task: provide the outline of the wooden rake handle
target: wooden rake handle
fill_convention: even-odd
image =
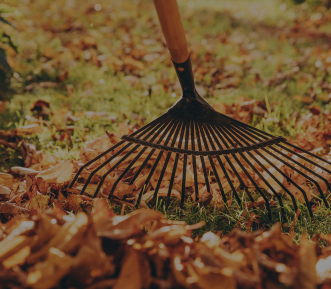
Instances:
[[[176,0],[154,0],[154,2],[162,29],[172,60],[177,63],[181,63],[186,61],[188,59],[189,55],[187,43],[184,31],[179,12],[177,2]]]

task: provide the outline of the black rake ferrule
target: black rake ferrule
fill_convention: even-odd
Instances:
[[[190,57],[190,55],[187,60],[185,62],[181,63],[177,63],[173,61],[172,60],[175,69],[182,88],[183,90],[183,97],[188,97],[192,94],[191,93],[195,91],[195,86],[193,72]],[[189,92],[188,94],[186,93]]]

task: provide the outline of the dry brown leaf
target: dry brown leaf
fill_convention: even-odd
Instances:
[[[13,180],[14,180],[13,176],[9,174],[3,173],[0,172],[0,185],[2,185],[10,189],[14,188],[13,187]]]
[[[141,232],[141,227],[147,223],[156,220],[162,219],[165,217],[162,214],[152,210],[141,209],[133,212],[124,216],[116,216],[110,219],[99,219],[97,223],[95,224],[96,228],[97,235],[108,238],[117,240],[130,237]]]
[[[25,263],[26,258],[30,255],[31,251],[31,247],[30,246],[26,246],[20,250],[9,257],[2,262],[3,266],[7,269],[9,269],[15,266],[22,265]]]
[[[17,206],[16,205],[11,203],[6,202],[4,203],[0,203],[0,213],[18,214],[23,214],[28,212],[28,210],[24,208]]]
[[[48,206],[50,198],[50,195],[45,196],[41,194],[36,194],[30,201],[28,207],[30,209],[34,209],[42,211],[46,209]]]
[[[78,247],[82,244],[83,240],[82,237],[85,233],[87,228],[88,222],[88,216],[84,213],[79,213],[71,224],[71,222],[66,223],[66,225],[61,227],[61,228],[51,240],[43,247],[35,253],[30,255],[27,259],[27,264],[33,264],[37,262],[41,258],[47,255],[50,248],[54,247],[66,253],[66,254],[70,254],[76,251]]]
[[[51,247],[48,252],[47,259],[43,262],[38,263],[34,266],[30,268],[28,273],[27,284],[31,287],[35,289],[43,289],[52,288],[57,285],[60,280],[69,272],[73,262],[73,257],[66,254],[57,248]]]
[[[79,199],[77,195],[71,193],[71,194],[68,193],[67,201],[68,203],[68,209],[73,212],[77,212],[80,208],[80,203]]]
[[[136,60],[130,56],[126,56],[123,61],[124,65],[130,70],[144,70],[145,68],[144,64],[140,61]]]
[[[32,243],[33,239],[33,237],[29,236],[16,236],[11,238],[9,237],[5,238],[4,240],[0,242],[0,261],[2,261],[6,259],[26,246]]]
[[[61,126],[65,125],[68,118],[71,113],[71,112],[68,108],[64,107],[52,112],[52,117],[51,119],[53,124]]]
[[[147,202],[151,201],[152,197],[153,196],[155,191],[150,191],[142,195],[141,202],[140,204],[142,208],[146,208],[147,206]],[[163,188],[158,190],[158,197],[167,197],[169,188]],[[172,188],[170,196],[177,198],[179,200],[181,199],[181,195],[177,190],[173,189]],[[138,199],[138,195],[137,194],[136,199]]]
[[[124,288],[129,289],[134,289],[149,288],[151,281],[151,271],[149,263],[147,259],[142,256],[139,251],[137,251],[131,248],[128,248],[124,260],[117,283],[115,284],[114,289],[120,289]]]
[[[36,124],[32,124],[24,126],[19,127],[15,130],[17,130],[17,135],[22,136],[20,135],[37,134],[42,133],[43,131],[42,127],[39,124],[35,123]]]
[[[69,275],[70,279],[80,285],[85,286],[92,283],[96,279],[104,278],[107,276],[112,276],[115,272],[115,267],[112,263],[113,256],[108,256],[103,252],[102,247],[101,239],[96,235],[95,230],[92,225],[88,230],[83,245],[79,249],[73,260],[71,271]]]
[[[0,185],[0,195],[4,196],[5,195],[10,195],[11,191],[10,189],[2,185]]]
[[[304,103],[309,104],[313,102],[313,99],[309,97],[305,96],[298,95],[294,95],[293,98],[294,99]]]
[[[56,166],[49,169],[45,171],[41,172],[36,175],[36,178],[40,177],[41,178],[51,183],[64,183],[71,180],[72,179],[72,175],[74,171],[74,164],[72,160],[68,160],[61,163]]]

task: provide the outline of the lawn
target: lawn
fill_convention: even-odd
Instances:
[[[18,53],[3,45],[11,70],[10,85],[1,91],[0,98],[3,109],[0,114],[0,137],[7,138],[6,132],[11,131],[18,135],[19,139],[34,145],[36,149],[53,156],[58,160],[79,160],[80,148],[108,132],[120,136],[155,119],[172,106],[182,93],[167,51],[152,1],[86,1],[66,0],[48,1],[44,0],[28,1],[7,0],[2,4],[8,11],[2,15],[15,27],[3,24],[5,33],[9,33],[18,49]],[[296,5],[289,1],[217,1],[213,0],[197,1],[178,0],[190,50],[197,87],[200,94],[220,112],[234,115],[238,119],[275,135],[285,136],[309,151],[323,146],[328,152],[330,139],[331,59],[330,41],[331,13],[324,7],[310,2]],[[243,230],[269,229],[280,220],[285,233],[290,231],[295,212],[290,202],[284,196],[287,221],[281,220],[279,206],[272,207],[273,221],[268,220],[266,208],[262,205],[256,209],[241,208],[234,199],[228,211],[222,206],[196,204],[189,198],[184,211],[179,209],[179,202],[174,199],[168,208],[159,199],[156,208],[172,220],[182,220],[192,225],[204,219],[207,225],[194,232],[199,236],[208,231],[227,233],[237,226]],[[319,233],[330,233],[330,210],[325,207],[317,196],[313,198],[315,218],[311,220],[305,206],[298,200],[301,216],[294,224],[295,239],[299,240],[302,233],[307,232],[310,238]],[[15,149],[0,144],[0,170],[4,172],[15,166],[25,167],[20,145]],[[112,202],[116,213],[128,213],[135,208]],[[244,102],[254,100],[256,109],[247,111],[242,109]],[[257,215],[254,222],[249,222],[253,212]],[[29,129],[28,125],[37,125],[38,130]],[[242,199],[248,199],[243,192],[238,192]]]

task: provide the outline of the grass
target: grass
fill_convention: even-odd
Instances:
[[[16,39],[20,48],[19,63],[11,80],[12,96],[5,112],[0,115],[0,129],[9,130],[29,123],[28,118],[33,116],[31,105],[39,99],[49,102],[52,113],[65,106],[73,113],[91,111],[106,112],[117,117],[116,123],[103,119],[90,119],[83,117],[69,124],[89,129],[87,133],[75,129],[72,138],[73,142],[54,140],[53,135],[59,135],[52,127],[37,135],[25,136],[26,140],[41,149],[61,159],[78,159],[79,149],[85,142],[103,135],[105,130],[120,132],[119,123],[132,124],[136,123],[133,113],[145,118],[145,124],[160,115],[175,102],[180,93],[175,73],[166,56],[162,61],[158,59],[151,63],[145,63],[145,69],[138,72],[118,71],[111,67],[97,66],[90,61],[82,58],[64,63],[53,69],[46,69],[42,67],[46,61],[42,50],[49,45],[58,53],[75,37],[79,37],[81,32],[57,32],[47,23],[49,15],[53,15],[54,27],[59,27],[67,16],[71,23],[78,19],[97,40],[98,55],[107,54],[122,57],[129,46],[124,37],[129,30],[132,43],[130,50],[145,42],[146,54],[164,52],[160,29],[151,3],[140,3],[136,1],[121,1],[107,5],[108,1],[99,1],[105,9],[98,13],[88,13],[89,4],[79,5],[79,1],[57,1],[53,6],[45,0],[38,0],[28,4],[23,1],[6,0],[7,4],[16,6],[21,15],[18,22],[30,29],[18,29]],[[285,1],[285,11],[280,10],[281,1],[276,0],[260,1],[217,1],[213,0],[197,1],[179,1],[187,37],[193,51],[197,52],[197,58],[193,63],[193,67],[217,67],[226,74],[240,78],[239,86],[221,89],[208,73],[196,81],[206,92],[205,98],[212,104],[224,102],[229,104],[242,95],[259,100],[266,100],[273,108],[265,119],[255,115],[250,124],[273,134],[291,137],[303,132],[303,128],[295,128],[295,119],[289,120],[293,112],[308,113],[307,105],[293,99],[294,95],[309,95],[313,90],[316,95],[313,103],[329,110],[331,105],[320,100],[319,96],[325,93],[324,89],[312,85],[322,80],[331,82],[331,74],[314,66],[317,59],[311,56],[300,65],[300,72],[273,85],[266,85],[261,81],[254,81],[256,71],[262,79],[274,78],[277,73],[286,72],[301,59],[307,48],[324,47],[329,41],[323,38],[302,38],[291,40],[282,36],[300,17],[306,19],[317,13],[326,13],[323,9],[310,6],[294,5],[289,1]],[[168,209],[160,199],[156,208],[171,220],[183,220],[190,224],[204,220],[207,224],[195,234],[200,235],[209,230],[227,233],[237,224],[245,231],[252,208],[242,220],[243,211],[234,200],[229,210],[194,203],[189,199],[184,210],[178,209],[178,202],[173,199]],[[296,241],[305,230],[311,238],[315,233],[330,233],[330,210],[321,204],[315,213],[314,219],[309,218],[306,207],[300,204],[301,216],[294,228]],[[4,171],[15,165],[23,165],[19,150],[7,149],[0,145],[0,171]],[[272,208],[273,220],[268,220],[266,209],[256,209],[260,223],[254,222],[252,229],[268,229],[280,220],[279,208]],[[55,88],[35,88],[29,91],[23,89],[32,82],[56,81],[60,71],[67,71],[68,77]],[[286,221],[282,220],[283,231],[288,232],[295,214],[289,202],[285,202]],[[239,62],[244,50],[246,54],[255,51],[253,59],[247,64]],[[139,84],[132,86],[126,76],[134,74],[139,79]],[[67,91],[66,85],[72,85],[73,95]],[[330,25],[326,23],[319,29],[324,32]],[[307,81],[299,81],[306,75],[311,76]],[[157,88],[164,82],[167,90]],[[119,213],[122,207],[116,206],[115,211]],[[41,6],[47,13],[41,15]],[[91,87],[90,91],[85,87],[89,82]],[[33,20],[36,14],[39,20]],[[278,86],[285,83],[283,89]],[[76,7],[76,14],[71,12]],[[44,120],[51,120],[51,115]],[[209,53],[212,57],[208,60]]]

